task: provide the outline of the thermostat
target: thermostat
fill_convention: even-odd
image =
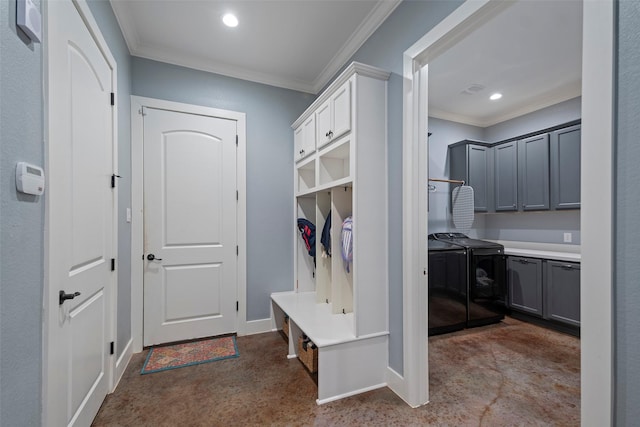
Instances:
[[[44,191],[45,181],[43,168],[24,162],[18,162],[16,169],[16,187],[18,191],[26,194],[41,195]]]

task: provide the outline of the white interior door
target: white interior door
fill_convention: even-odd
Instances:
[[[49,30],[48,46],[49,76],[49,140],[47,148],[49,186],[45,193],[48,213],[48,302],[48,350],[46,409],[46,423],[51,426],[74,425],[85,426],[91,423],[107,393],[110,381],[111,301],[115,273],[111,272],[111,260],[115,251],[114,222],[115,193],[109,184],[114,170],[113,113],[110,99],[112,88],[112,70],[71,0],[48,2]],[[59,293],[63,291],[76,296],[61,303]]]
[[[144,346],[228,333],[236,330],[237,233],[236,148],[237,122],[233,120],[144,107],[144,264]]]

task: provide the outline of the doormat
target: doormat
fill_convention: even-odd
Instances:
[[[150,350],[141,372],[141,374],[146,374],[158,372],[226,359],[239,357],[235,336],[227,336],[225,337],[208,339],[172,345],[152,347]]]

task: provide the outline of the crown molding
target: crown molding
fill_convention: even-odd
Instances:
[[[312,86],[306,83],[292,79],[282,78],[272,74],[264,73],[248,69],[227,64],[217,63],[212,63],[209,59],[196,57],[173,50],[170,51],[165,48],[148,46],[144,46],[136,51],[131,52],[133,56],[171,64],[243,80],[312,94],[314,94]]]
[[[167,63],[258,83],[313,94],[317,94],[330,80],[392,12],[400,4],[401,0],[379,0],[376,5],[319,75],[311,82],[286,78],[276,75],[218,62],[214,62],[206,58],[190,56],[176,49],[171,50],[143,43],[140,38],[130,14],[128,14],[123,3],[116,0],[110,0],[116,19],[123,33],[130,54],[134,56]]]
[[[555,91],[553,93],[540,96],[529,101],[524,106],[516,108],[510,109],[506,113],[492,116],[484,120],[474,117],[454,113],[434,108],[429,108],[428,113],[429,117],[441,119],[468,125],[484,128],[492,126],[514,118],[522,116],[553,105],[581,96],[581,82],[577,82],[566,87]]]
[[[322,71],[314,81],[312,85],[316,94],[322,90],[322,89],[330,80],[347,62],[398,6],[402,0],[380,0],[341,48]]]
[[[140,39],[132,18],[124,9],[123,3],[116,0],[109,0],[110,4],[123,35],[130,54],[137,50],[140,43]]]
[[[355,74],[381,80],[388,80],[391,74],[391,73],[382,69],[357,62],[352,62],[322,93],[302,114],[291,126],[294,130],[298,127],[322,104],[341,86]]]

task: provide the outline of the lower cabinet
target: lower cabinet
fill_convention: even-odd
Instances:
[[[509,306],[513,310],[574,326],[580,326],[580,264],[576,263],[513,256],[509,256],[507,261],[509,293]]]
[[[543,283],[542,260],[522,257],[509,257],[507,265],[508,272],[509,294],[509,304],[511,308],[539,316],[543,315],[542,287]]]
[[[545,288],[546,294],[544,310],[544,317],[577,326],[580,326],[580,264],[555,261],[546,261],[546,284]]]

